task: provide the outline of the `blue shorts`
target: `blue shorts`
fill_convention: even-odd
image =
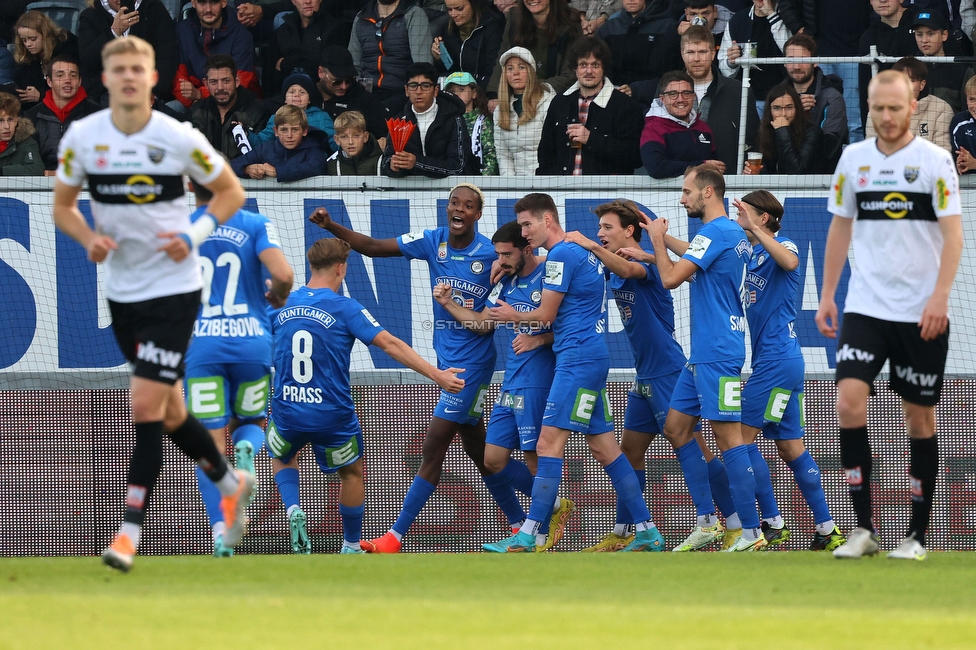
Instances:
[[[805,424],[804,409],[804,363],[802,358],[771,360],[754,364],[752,374],[742,391],[742,423],[748,426],[761,429],[766,439],[777,440],[798,439],[803,437]]]
[[[741,374],[742,361],[732,360],[713,363],[688,364],[682,371],[673,392],[670,408],[687,415],[705,418],[709,420],[737,422],[741,420]]]
[[[524,451],[535,451],[540,431],[549,388],[522,388],[522,389],[504,390],[500,393],[498,402],[493,407],[487,428],[486,443],[509,449],[519,448]]]
[[[259,363],[211,363],[186,367],[184,383],[185,398],[189,412],[209,429],[222,429],[232,416],[243,422],[259,420],[267,417],[270,388],[270,367]]]
[[[559,354],[551,388],[548,395],[542,425],[593,435],[605,433],[613,430],[613,418],[606,390],[606,385],[609,369],[609,358],[590,359],[583,350],[568,350]]]
[[[436,406],[433,415],[442,419],[464,425],[475,424],[483,417],[487,392],[493,373],[492,367],[467,370],[457,376],[465,381],[465,387],[457,394],[448,393],[442,390],[439,401]]]
[[[312,446],[317,464],[323,473],[333,473],[342,467],[352,464],[362,456],[363,444],[363,436],[357,416],[353,413],[351,417],[327,430],[315,432],[307,432],[279,429],[271,418],[265,431],[266,443],[269,455],[285,463],[290,462],[301,449],[308,444]]]
[[[662,434],[674,389],[681,372],[679,371],[669,375],[643,380],[639,378],[635,381],[628,393],[624,429],[645,434]]]

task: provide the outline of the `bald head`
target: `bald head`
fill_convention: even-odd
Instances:
[[[877,89],[882,86],[900,85],[904,88],[906,101],[911,101],[914,97],[914,92],[912,86],[911,79],[904,72],[893,70],[885,70],[877,74],[870,82],[868,88],[868,98],[870,103],[872,95],[876,93]]]

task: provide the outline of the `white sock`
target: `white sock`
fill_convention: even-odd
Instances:
[[[623,537],[627,536],[629,524],[618,523],[614,525],[613,533],[618,536]]]
[[[770,518],[764,518],[763,521],[769,524],[773,528],[777,529],[781,529],[786,525],[782,516],[777,516]]]
[[[535,521],[527,518],[522,525],[519,532],[526,533],[535,536],[540,528],[540,522]]]
[[[223,476],[217,481],[214,482],[222,496],[231,496],[239,489],[239,482],[236,472],[228,467],[228,469]]]
[[[561,504],[561,498],[558,496],[556,496],[553,505],[553,510],[554,512],[560,508]]]
[[[652,521],[648,520],[643,522],[639,522],[635,524],[635,529],[637,533],[643,532],[655,528],[655,526]]]
[[[547,540],[547,535],[545,534],[537,533],[535,536],[535,542],[536,546],[544,546]]]
[[[401,534],[396,531],[391,529],[389,533],[393,535],[397,541],[402,541],[402,534]]]
[[[733,513],[726,518],[726,528],[730,530],[741,529],[742,525],[739,517],[737,513]]]
[[[293,506],[289,506],[286,512],[286,515],[290,518],[292,514],[295,510],[297,510],[301,507],[297,505],[291,505]]]
[[[213,526],[212,531],[212,538],[215,543],[217,538],[225,533],[226,529],[225,522],[221,521],[217,521]]]
[[[816,525],[816,532],[824,536],[830,535],[833,531],[835,527],[835,522],[831,519],[827,521]]]
[[[362,550],[359,542],[353,543],[346,540],[343,540],[342,548],[347,548],[358,551],[358,550]]]
[[[714,513],[704,515],[699,515],[697,518],[697,525],[704,528],[714,526],[717,522],[717,515]]]
[[[743,528],[742,531],[742,539],[748,542],[753,542],[759,539],[761,535],[761,528]]]
[[[137,524],[127,522],[123,522],[120,528],[120,534],[124,534],[128,536],[134,547],[138,547],[141,537],[141,526]]]

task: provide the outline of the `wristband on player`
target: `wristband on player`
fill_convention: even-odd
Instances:
[[[178,236],[185,241],[191,250],[196,249],[212,234],[217,227],[218,223],[215,217],[205,212],[200,218],[196,220],[186,232]]]

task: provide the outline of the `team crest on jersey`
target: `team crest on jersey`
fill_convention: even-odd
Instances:
[[[765,254],[761,254],[757,259],[757,266],[760,266],[765,262],[766,258]]]
[[[164,158],[165,154],[165,150],[159,147],[149,146],[147,149],[149,160],[155,164],[159,164]]]
[[[533,303],[537,304],[541,303],[542,294],[541,291],[536,290],[531,293],[530,298]]]
[[[909,183],[913,183],[918,177],[921,169],[917,166],[906,166],[904,169],[904,176],[905,180]]]
[[[856,183],[859,188],[863,188],[867,186],[869,181],[870,173],[870,166],[864,166],[858,168]]]
[[[481,261],[475,260],[470,265],[470,270],[475,274],[481,274],[484,270],[484,265]]]
[[[443,243],[439,244],[437,255],[437,259],[442,261],[446,260],[448,256],[447,251],[447,244],[442,242]]]

